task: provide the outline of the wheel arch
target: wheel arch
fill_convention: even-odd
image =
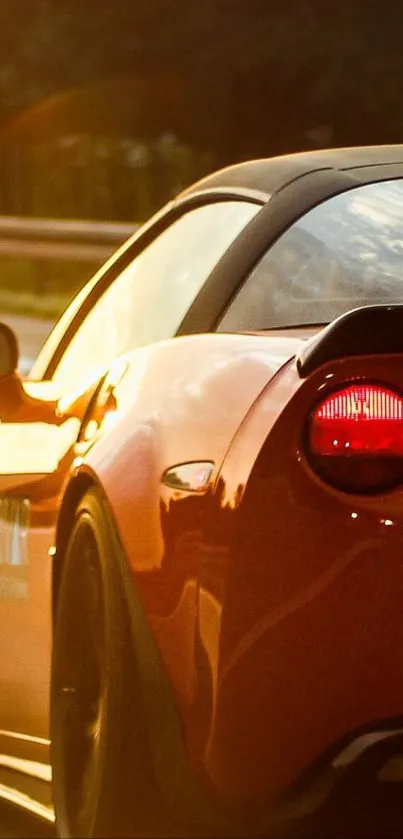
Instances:
[[[113,529],[112,535],[120,561],[121,579],[126,594],[132,642],[137,665],[137,675],[140,692],[139,698],[143,705],[158,789],[172,812],[177,812],[182,823],[189,825],[195,824],[210,832],[218,827],[227,833],[228,823],[226,816],[217,808],[204,784],[194,775],[188,762],[176,704],[138,594],[128,566],[124,561],[124,553],[113,511],[101,483],[94,473],[85,471],[74,476],[68,485],[62,503],[56,537],[56,550],[52,581],[53,621],[56,617],[58,591],[70,529],[78,506],[88,490],[93,489],[99,493],[105,512],[110,518]]]

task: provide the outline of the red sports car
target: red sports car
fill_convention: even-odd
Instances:
[[[344,791],[390,789],[403,778],[403,556],[403,146],[313,152],[249,162],[220,171],[187,190],[135,234],[80,293],[55,328],[25,379],[18,375],[18,342],[6,325],[0,331],[0,794],[52,820],[54,807],[60,837],[159,836],[289,836],[307,828]]]

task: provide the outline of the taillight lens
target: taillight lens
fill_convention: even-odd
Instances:
[[[322,477],[330,483],[346,491],[355,492],[380,492],[403,481],[403,397],[389,388],[377,384],[360,383],[347,386],[327,396],[316,408],[311,416],[309,426],[309,450],[313,465]]]

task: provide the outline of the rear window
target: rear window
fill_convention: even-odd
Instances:
[[[328,200],[310,211],[284,233],[262,258],[230,305],[220,324],[219,331],[255,330],[327,323],[347,311],[357,307],[371,304],[403,302],[403,180],[399,179],[360,186]]]

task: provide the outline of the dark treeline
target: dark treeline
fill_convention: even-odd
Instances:
[[[122,218],[145,214],[174,190],[213,167],[249,157],[323,146],[403,141],[402,93],[403,89],[403,5],[400,0],[228,0],[3,0],[0,7],[0,116],[3,168],[13,173],[13,194],[26,195],[27,183],[37,181],[44,160],[60,195],[68,192],[65,181],[57,183],[57,173],[69,166],[96,169],[85,215],[109,215]],[[134,208],[127,197],[112,207],[109,197],[120,177],[125,192],[125,155],[130,157],[132,168],[146,172],[141,189],[143,205]],[[20,206],[28,212],[52,210],[42,176],[35,201],[21,197]],[[75,212],[74,200],[63,198],[60,215]],[[3,196],[3,210],[7,210],[10,199]],[[75,192],[69,175],[70,193]]]

